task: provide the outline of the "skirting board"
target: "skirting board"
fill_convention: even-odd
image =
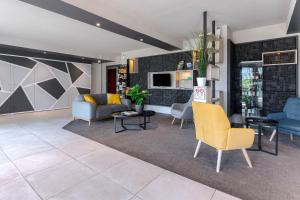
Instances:
[[[145,110],[152,110],[158,113],[169,114],[171,114],[171,107],[163,106],[149,105],[145,105]]]

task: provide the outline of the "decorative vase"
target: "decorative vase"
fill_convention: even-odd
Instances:
[[[142,105],[135,105],[135,111],[139,113],[140,115],[143,111],[144,107],[143,103]]]
[[[197,77],[197,85],[202,87],[206,86],[206,77]]]

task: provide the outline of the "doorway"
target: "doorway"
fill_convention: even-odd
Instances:
[[[117,69],[115,68],[108,68],[107,71],[107,93],[111,93],[116,94],[117,82]]]

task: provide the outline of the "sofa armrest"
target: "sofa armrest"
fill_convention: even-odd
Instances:
[[[72,114],[74,117],[78,117],[78,118],[90,121],[90,120],[95,119],[96,113],[96,106],[90,103],[86,102],[74,101],[72,105]]]
[[[130,99],[122,98],[121,97],[121,102],[122,104],[127,106],[129,110],[132,108],[132,103]]]
[[[267,117],[268,119],[277,120],[285,119],[286,117],[286,113],[282,112],[278,112],[280,113],[272,113],[267,115]]]

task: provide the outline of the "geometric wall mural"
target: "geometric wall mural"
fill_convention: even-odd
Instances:
[[[14,113],[19,112],[49,110],[67,108],[71,107],[73,99],[80,94],[89,94],[91,89],[91,65],[82,63],[72,63],[68,62],[39,59],[6,55],[0,55],[0,114]]]

